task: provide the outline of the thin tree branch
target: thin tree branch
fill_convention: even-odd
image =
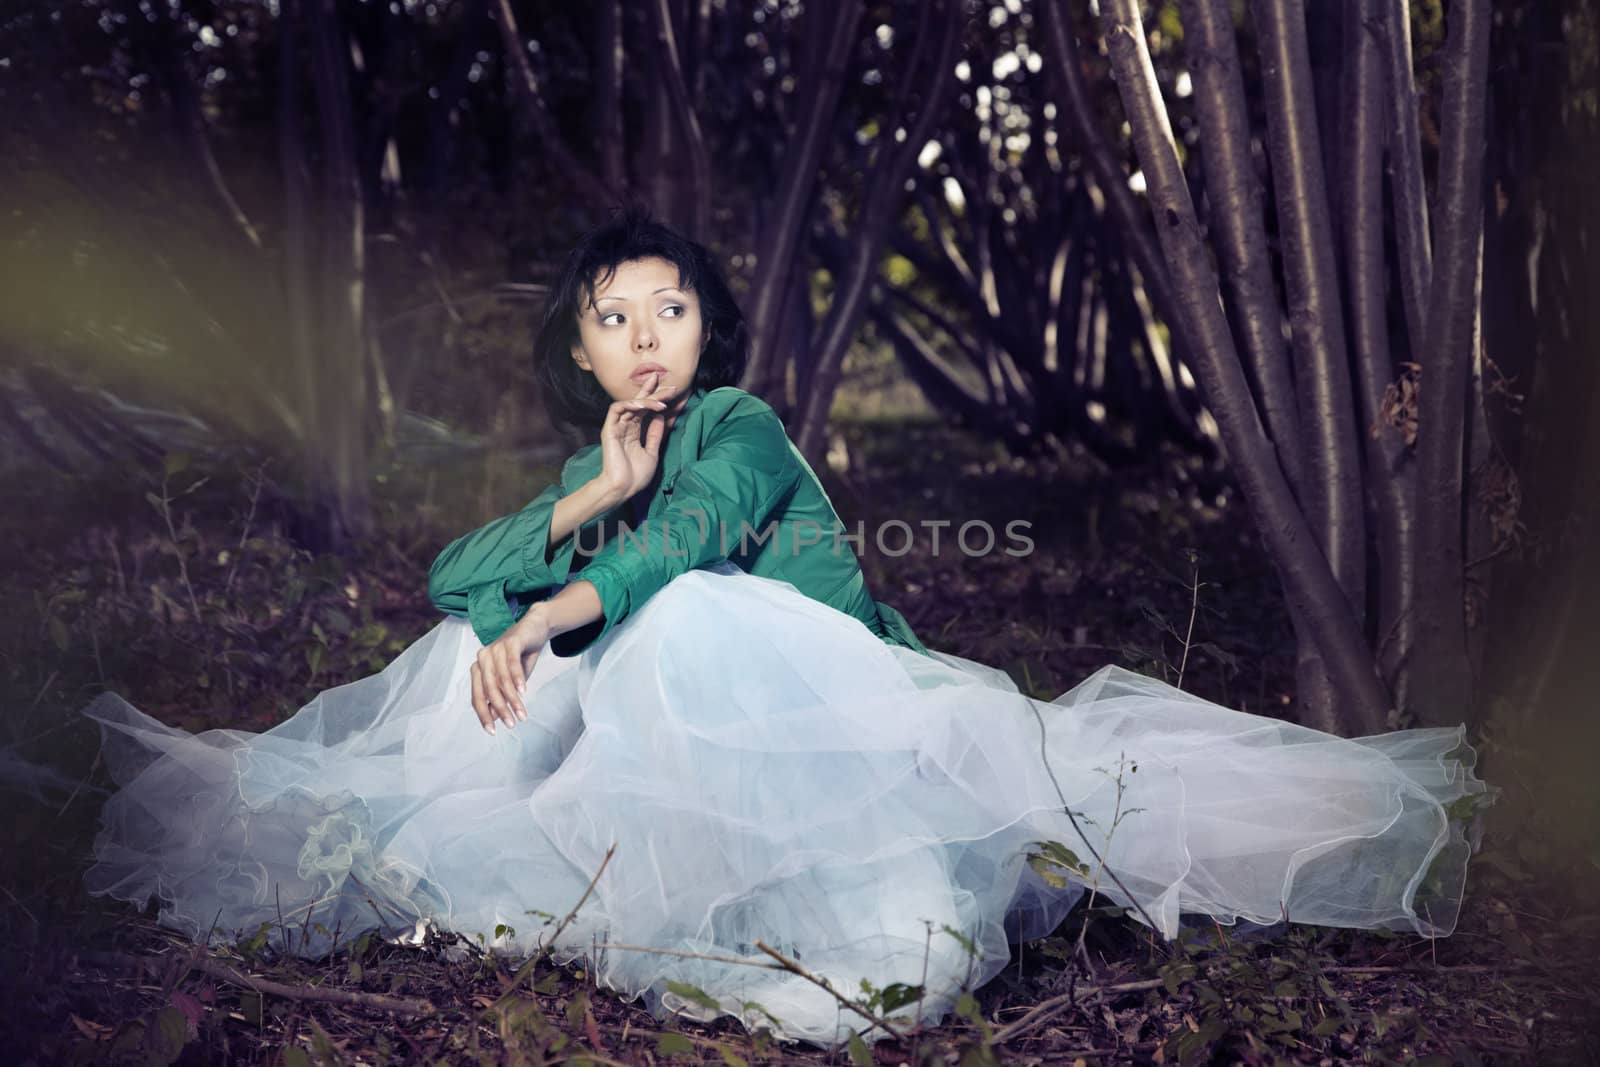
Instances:
[[[1071,4],[1046,3],[1041,6],[1042,25],[1050,46],[1047,55],[1063,92],[1065,116],[1083,152],[1087,155],[1091,173],[1114,213],[1158,313],[1171,330],[1176,351],[1187,362],[1197,342],[1189,333],[1191,327],[1179,312],[1173,272],[1165,260],[1155,234],[1144,222],[1145,212],[1128,183],[1128,176],[1101,128],[1098,109],[1089,92],[1078,45],[1068,15]]]
[[[603,215],[618,204],[620,191],[613,188],[574,154],[560,133],[547,107],[518,29],[510,0],[496,0],[495,9],[502,40],[502,51],[514,70],[527,103],[525,111],[541,143],[541,149],[550,156],[557,170],[567,175],[574,189],[594,210]]]

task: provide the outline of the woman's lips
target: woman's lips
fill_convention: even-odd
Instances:
[[[631,379],[637,382],[642,382],[649,374],[654,373],[660,376],[664,376],[666,372],[666,368],[659,364],[655,363],[648,363],[641,365],[632,372]]]

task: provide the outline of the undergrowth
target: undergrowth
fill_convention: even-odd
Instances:
[[[7,1002],[0,1041],[18,1063],[779,1063],[1332,1063],[1402,1064],[1580,1062],[1600,1054],[1592,1016],[1600,922],[1588,893],[1600,856],[1537,782],[1543,751],[1527,742],[1526,709],[1502,705],[1480,739],[1487,777],[1507,784],[1505,802],[1491,811],[1457,934],[1445,940],[1305,927],[1192,926],[1168,944],[1097,893],[1048,938],[1019,946],[1012,966],[982,988],[965,991],[942,1027],[918,1026],[917,987],[837,990],[842,1017],[864,1034],[883,1022],[894,1036],[826,1052],[776,1043],[761,1027],[656,1018],[599,987],[590,973],[540,958],[518,969],[481,945],[435,932],[415,946],[351,935],[328,960],[307,961],[281,951],[288,931],[263,928],[204,952],[134,913],[86,898],[79,883],[104,782],[93,734],[75,715],[98,691],[115,690],[155,717],[186,729],[271,727],[323,689],[372,673],[438,621],[422,594],[428,560],[449,536],[531,497],[554,470],[522,472],[489,495],[472,469],[390,472],[374,537],[343,557],[317,556],[295,546],[271,466],[230,467],[171,454],[160,468],[74,486],[11,485],[4,531],[12,550],[1,573],[5,750],[61,772],[76,788],[8,791],[0,901],[0,976]],[[858,425],[844,433],[849,465],[825,478],[846,520],[911,516],[1031,521],[1037,550],[1027,561],[916,550],[893,557],[867,544],[863,559],[874,594],[901,609],[931,646],[1005,667],[1027,693],[1048,699],[1104,662],[1119,662],[1238,708],[1281,714],[1289,697],[1293,652],[1272,575],[1225,482],[1172,457],[1132,475],[1066,459],[1011,461],[985,444],[938,427]],[[1035,870],[1094,874],[1073,843],[1042,843]]]

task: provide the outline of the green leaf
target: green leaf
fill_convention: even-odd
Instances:
[[[285,1045],[281,1051],[281,1056],[283,1067],[312,1067],[311,1061],[304,1050],[296,1045]]]
[[[579,991],[568,1004],[565,1012],[568,1025],[575,1029],[582,1025],[583,1019],[589,1008],[589,999],[587,993]]]
[[[261,1026],[263,1018],[263,1005],[261,993],[252,992],[241,992],[239,1001],[240,1012],[244,1017],[246,1022],[255,1026]]]
[[[965,1046],[962,1050],[959,1062],[960,1067],[1001,1067],[993,1050],[985,1044],[975,1043]]]
[[[950,936],[957,941],[971,958],[976,959],[980,954],[975,942],[961,931],[947,924],[941,924],[941,931]]]
[[[172,452],[163,456],[163,468],[167,477],[172,477],[187,469],[192,459],[186,452]]]
[[[748,1061],[740,1055],[732,1048],[726,1045],[719,1045],[718,1050],[726,1067],[749,1067]]]
[[[153,1025],[148,1027],[145,1034],[146,1063],[165,1067],[178,1059],[188,1039],[188,1021],[182,1011],[175,1007],[169,1006],[156,1013]]]
[[[1179,993],[1182,983],[1190,979],[1198,972],[1194,964],[1181,961],[1170,965],[1162,969],[1162,976],[1163,986],[1169,994],[1175,995]]]
[[[309,1024],[312,1030],[312,1047],[319,1063],[337,1066],[340,1062],[340,1058],[331,1038],[323,1027],[314,1018],[309,1020]]]
[[[1089,877],[1090,873],[1088,866],[1082,862],[1074,852],[1058,842],[1041,841],[1034,843],[1038,851],[1029,857],[1031,865],[1034,856],[1038,856],[1047,863],[1066,870],[1083,877]],[[1035,865],[1036,870],[1041,869]]]
[[[881,992],[881,1005],[884,1013],[891,1013],[902,1007],[917,1002],[923,996],[923,987],[919,985],[913,986],[902,983],[892,983]]]
[[[705,1009],[718,1012],[722,1011],[720,1003],[713,997],[698,987],[691,984],[674,981],[667,981],[667,988],[670,992]]]
[[[51,640],[59,652],[66,652],[70,644],[70,637],[67,627],[60,618],[52,616],[48,621],[47,628]]]
[[[974,997],[969,993],[963,993],[958,999],[955,1006],[955,1012],[958,1016],[975,1025],[984,1025],[985,1021],[982,1015],[980,1006]]]
[[[1046,857],[1038,854],[1029,854],[1028,859],[1028,864],[1050,887],[1060,890],[1066,888],[1066,879]]]
[[[554,996],[559,990],[559,972],[552,971],[546,975],[535,984],[534,991],[537,995],[548,996]]]
[[[382,643],[387,636],[388,630],[382,623],[370,623],[360,627],[351,637],[356,644],[366,647],[376,646]]]
[[[776,1028],[782,1030],[783,1022],[758,1001],[751,1000],[742,1002],[741,1009],[746,1016],[756,1014],[766,1019]]]
[[[694,1044],[682,1034],[669,1032],[659,1035],[656,1045],[656,1051],[658,1055],[670,1057],[684,1055],[692,1055],[694,1051]]]
[[[857,1032],[852,1029],[848,1040],[848,1050],[851,1061],[856,1067],[873,1067],[873,1059],[869,1048]]]

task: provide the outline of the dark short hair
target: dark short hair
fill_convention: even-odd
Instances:
[[[579,340],[579,314],[593,301],[597,283],[604,283],[622,263],[648,258],[659,258],[676,266],[681,287],[696,294],[700,303],[704,346],[692,387],[709,389],[738,384],[747,362],[748,340],[744,320],[720,267],[706,247],[631,209],[579,238],[551,290],[533,348],[535,371],[548,411],[557,424],[589,429],[600,426],[612,401],[592,374],[577,366],[570,353]]]

